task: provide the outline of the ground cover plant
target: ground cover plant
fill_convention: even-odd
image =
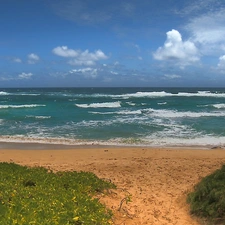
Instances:
[[[108,189],[116,187],[113,184],[100,179],[92,173],[86,172],[59,172],[55,173],[42,167],[31,168],[31,167],[22,166],[12,163],[0,163],[0,224],[3,225],[59,225],[96,225],[106,225],[111,224],[112,213],[101,204],[98,199],[94,197],[96,193],[103,192]]]
[[[221,168],[210,175],[202,179],[200,183],[199,183],[194,187],[194,191],[188,195],[187,200],[190,205],[190,209],[192,214],[200,218],[201,218],[202,223],[207,224],[218,224],[225,225],[225,164]]]

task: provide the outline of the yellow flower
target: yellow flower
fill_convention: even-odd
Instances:
[[[74,221],[78,221],[79,219],[79,217],[77,216],[73,218]]]

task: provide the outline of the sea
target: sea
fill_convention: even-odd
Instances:
[[[71,145],[107,145],[140,146],[158,146],[162,147],[167,146],[200,146],[204,147],[217,146],[225,146],[225,88],[20,88],[6,89],[2,88],[0,91],[0,142],[41,143],[48,143]]]

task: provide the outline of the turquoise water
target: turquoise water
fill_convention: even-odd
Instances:
[[[0,141],[40,142],[49,143],[80,144],[117,144],[160,146],[199,145],[204,146],[213,145],[225,145],[225,89],[219,89],[207,88],[203,89],[191,88],[48,88],[42,89],[0,89]]]

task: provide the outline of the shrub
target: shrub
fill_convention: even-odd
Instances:
[[[0,163],[0,225],[25,225],[29,224],[40,225],[83,225],[81,224],[89,225],[106,225],[111,224],[111,219],[112,215],[111,211],[105,208],[94,196],[98,192],[102,192],[106,189],[115,188],[113,184],[100,179],[92,173],[86,172],[60,172],[54,173],[42,167],[30,168],[25,166],[21,166],[13,163]]]
[[[190,203],[190,210],[192,214],[203,219],[209,224],[225,224],[225,165],[223,165],[222,168],[216,171],[212,174],[202,179],[200,183],[195,186],[193,192],[188,194],[187,199],[188,203]]]

